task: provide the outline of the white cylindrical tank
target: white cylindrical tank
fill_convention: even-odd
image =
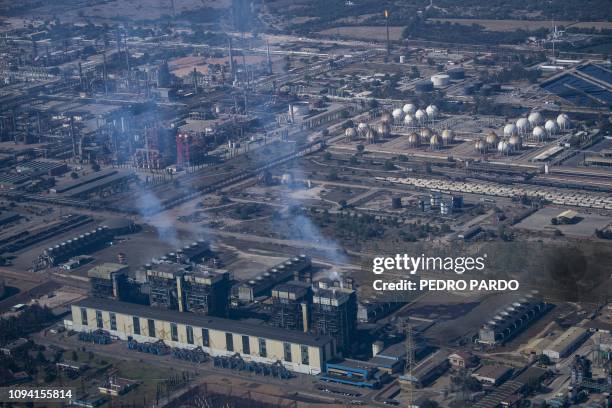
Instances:
[[[499,142],[497,148],[499,153],[504,155],[509,153],[510,151],[510,147],[509,143],[505,140],[503,140]]]
[[[405,103],[402,109],[405,114],[414,114],[416,111],[416,107],[414,104],[410,103]]]
[[[543,124],[544,120],[540,112],[536,111],[534,111],[529,114],[528,119],[532,127],[538,126]]]
[[[487,142],[483,140],[477,140],[474,147],[475,147],[475,150],[483,154],[487,152],[488,146]]]
[[[504,126],[503,132],[505,137],[509,137],[513,135],[518,133],[518,131],[516,125],[512,123],[509,123]]]
[[[404,120],[404,125],[409,126],[414,126],[415,124],[415,119],[413,115],[409,113],[405,115]]]
[[[508,142],[509,143],[512,150],[515,151],[521,150],[522,146],[522,137],[518,135],[515,135],[511,136]]]
[[[431,149],[437,149],[440,147],[441,143],[440,137],[436,134],[433,134],[431,137],[429,142],[430,144]]]
[[[571,123],[570,119],[568,115],[564,113],[558,115],[556,120],[558,125],[561,130],[565,130],[570,128],[571,127]]]
[[[431,130],[428,128],[422,128],[420,132],[420,136],[421,142],[422,144],[426,144],[430,142],[430,137],[431,139],[432,134]]]
[[[424,110],[420,109],[418,109],[415,114],[415,117],[419,123],[423,123],[426,119],[427,121],[427,114]]]
[[[526,134],[529,130],[530,126],[529,122],[527,118],[519,118],[516,122],[516,126],[520,134]]]
[[[432,81],[434,87],[438,88],[448,86],[450,83],[450,76],[446,74],[438,74],[431,76],[431,83]]]
[[[434,105],[429,105],[428,107],[427,105],[426,112],[427,114],[429,119],[435,119],[437,116],[438,112],[438,108]]]
[[[403,110],[398,108],[393,110],[392,115],[395,122],[396,123],[401,123],[401,122],[403,118]]]
[[[556,121],[550,119],[546,121],[545,125],[545,129],[548,133],[550,136],[554,135],[558,132],[559,128]]]
[[[412,132],[408,137],[408,146],[411,147],[417,147],[420,145],[420,141],[419,137],[416,133]]]
[[[535,126],[537,127],[534,127],[532,134],[535,140],[541,141],[546,139],[546,133],[545,129],[540,126]]]
[[[444,145],[448,145],[452,143],[454,140],[455,134],[454,136],[454,131],[450,129],[445,129],[442,133],[442,141]]]

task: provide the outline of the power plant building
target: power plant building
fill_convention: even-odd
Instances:
[[[312,295],[310,284],[304,282],[292,281],[278,285],[272,289],[272,299],[270,324],[276,327],[307,332],[309,330],[310,304]]]
[[[110,298],[121,300],[126,292],[128,266],[122,264],[110,263],[104,263],[89,270],[87,274],[90,282],[90,292],[93,297]]]
[[[335,287],[328,289],[315,288],[312,304],[312,329],[318,335],[326,335],[334,338],[339,349],[346,353],[350,348],[356,328],[357,322],[357,298],[354,290]]]
[[[90,333],[100,329],[123,341],[130,338],[139,342],[154,342],[163,341],[168,347],[190,349],[199,347],[211,356],[232,356],[238,354],[245,360],[269,364],[280,363],[289,370],[300,373],[316,375],[324,371],[326,362],[335,357],[335,344],[331,337],[275,328],[264,325],[190,313],[179,313],[169,310],[99,298],[88,298],[72,304],[72,329],[77,332]]]

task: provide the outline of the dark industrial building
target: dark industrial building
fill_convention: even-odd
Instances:
[[[357,298],[354,290],[341,288],[326,288],[324,289],[319,287],[314,289],[312,309],[312,329],[318,335],[327,335],[335,338],[339,351],[346,354],[350,349],[351,344],[353,343],[357,320]]]
[[[307,331],[309,330],[309,322],[310,306],[312,295],[310,284],[304,282],[292,281],[275,286],[272,290],[272,300],[270,324],[274,326],[289,329]]]
[[[90,292],[92,296],[100,298],[109,298],[118,300],[122,300],[127,293],[127,274],[129,267],[123,264],[105,263],[88,270],[88,275],[90,283]]]
[[[189,272],[183,276],[182,287],[184,303],[184,310],[190,312],[223,317],[227,317],[230,288],[230,284],[229,273],[224,271],[215,272],[208,270],[203,271]]]

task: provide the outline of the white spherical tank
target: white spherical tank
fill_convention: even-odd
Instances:
[[[402,109],[396,108],[398,109],[394,109],[392,113],[393,119],[397,122],[401,121],[403,118],[404,113],[403,113]]]
[[[493,131],[492,131],[488,133],[485,139],[486,144],[489,146],[494,147],[496,146],[498,142],[498,138],[497,134]]]
[[[550,136],[555,135],[558,131],[559,129],[556,121],[550,119],[546,121],[545,125],[545,129],[548,133]]]
[[[416,118],[418,122],[423,123],[426,119],[427,121],[427,114],[424,110],[420,109],[418,109],[415,114],[415,118]]]
[[[543,124],[544,123],[544,119],[541,114],[541,113],[537,111],[534,111],[529,114],[528,119],[532,127],[538,126]]]
[[[571,128],[571,123],[570,119],[568,115],[564,113],[563,113],[559,115],[558,115],[556,120],[558,125],[561,130],[565,130]]]
[[[420,132],[421,143],[425,144],[429,142],[432,135],[432,133],[430,129],[428,128],[422,128]]]
[[[415,124],[415,119],[413,115],[409,113],[405,115],[404,120],[404,125],[409,126],[414,126]]]
[[[430,105],[426,107],[426,112],[429,118],[430,119],[434,119],[437,117],[438,113],[438,108],[434,105]]]
[[[534,138],[535,139],[540,141],[545,140],[547,135],[545,129],[540,126],[535,126],[537,127],[534,127],[532,134]]]
[[[476,151],[483,154],[487,152],[488,145],[486,144],[488,143],[483,140],[478,140],[475,142],[475,146],[474,146]]]
[[[513,123],[509,123],[504,126],[503,133],[505,137],[509,137],[513,135],[518,133],[518,130],[515,124]]]
[[[364,137],[365,135],[365,133],[369,127],[369,125],[365,123],[362,122],[358,124],[357,130],[360,136]]]
[[[450,83],[450,76],[446,74],[438,74],[431,76],[431,83],[432,81],[434,87],[438,88],[448,86]]]
[[[402,109],[405,114],[414,114],[416,111],[416,107],[414,104],[410,103],[405,103]]]
[[[530,126],[529,122],[527,118],[519,118],[516,122],[516,126],[520,134],[526,134],[529,130]]]

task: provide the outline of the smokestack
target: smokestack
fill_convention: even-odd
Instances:
[[[305,303],[301,303],[301,307],[303,324],[303,330],[306,334],[309,330],[309,320],[308,303],[304,302]]]
[[[78,64],[79,79],[80,85],[81,92],[82,91],[84,87],[83,86],[83,78],[82,65],[80,61]]]
[[[268,70],[268,74],[271,75],[272,73],[272,65],[270,51],[269,41],[267,40],[266,39],[267,51],[267,58]]]
[[[235,80],[234,79],[234,69],[233,52],[232,41],[230,37],[229,39],[229,53],[230,73],[231,81]]]
[[[197,75],[197,71],[195,67],[193,69],[193,75],[192,73],[193,78],[194,92],[196,95],[198,92]]]
[[[384,12],[386,23],[386,31],[387,51],[387,55],[390,55],[390,46],[389,27],[389,12],[390,11],[386,10]]]
[[[104,82],[105,95],[108,95],[107,76],[107,64],[105,50],[103,53],[103,84]]]
[[[172,15],[173,19],[176,18],[176,13],[175,0],[171,0]]]

